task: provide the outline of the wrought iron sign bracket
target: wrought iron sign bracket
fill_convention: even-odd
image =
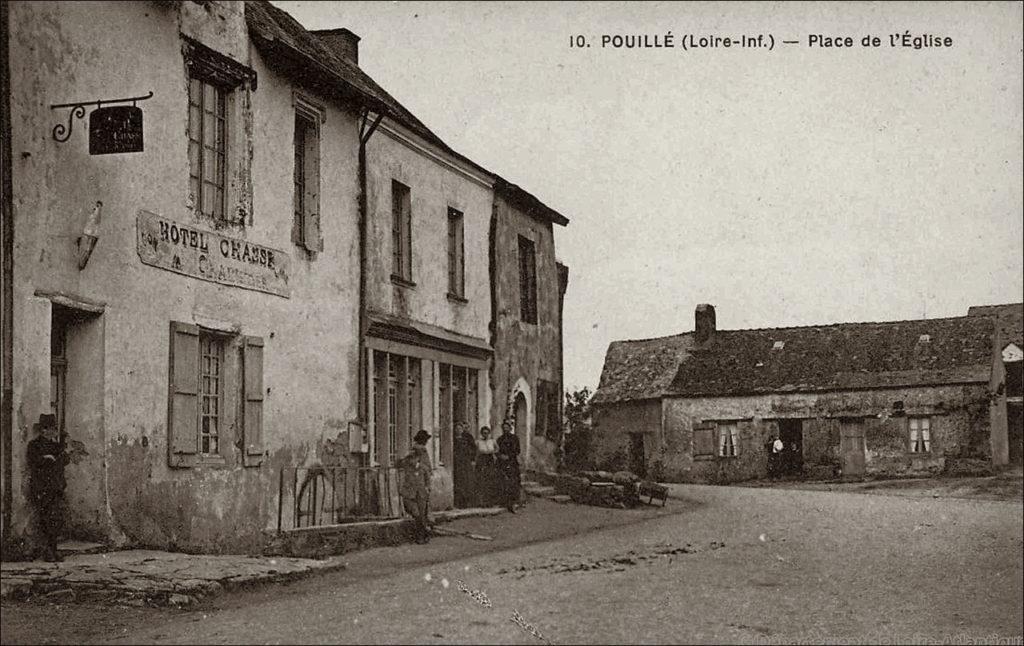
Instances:
[[[86,106],[90,106],[95,104],[98,109],[104,105],[126,103],[131,103],[133,107],[139,101],[147,100],[155,95],[151,90],[147,95],[142,96],[111,100],[93,100],[81,102],[57,104],[50,105],[51,109],[55,109],[70,108],[67,125],[60,123],[54,126],[52,133],[53,139],[62,143],[68,140],[72,131],[74,120],[84,118],[86,111]]]

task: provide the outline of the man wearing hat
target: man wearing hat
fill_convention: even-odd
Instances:
[[[400,492],[406,512],[412,516],[416,524],[416,543],[429,543],[428,513],[429,507],[430,481],[432,468],[426,445],[432,434],[421,429],[413,438],[414,443],[411,452],[399,461],[398,465],[401,470]]]
[[[63,515],[62,504],[65,485],[64,467],[70,460],[59,437],[56,414],[41,414],[38,421],[33,427],[39,434],[27,444],[30,501],[35,510],[41,535],[45,543],[43,559],[49,561],[60,561],[57,546],[63,523]]]

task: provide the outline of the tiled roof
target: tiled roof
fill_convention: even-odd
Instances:
[[[316,87],[327,87],[363,104],[395,121],[448,154],[489,176],[495,176],[497,189],[503,190],[529,214],[566,226],[568,220],[522,188],[503,179],[451,148],[403,105],[380,86],[356,64],[337,55],[318,37],[306,29],[288,13],[276,7],[266,0],[247,0],[245,4],[247,24],[256,44],[274,54],[280,54],[282,47],[302,57],[302,64],[290,66],[289,73]]]
[[[976,306],[969,307],[968,316],[988,316],[994,319],[996,333],[1002,344],[1014,343],[1019,347],[1024,348],[1024,303],[1016,303],[1000,305]]]
[[[988,381],[992,362],[992,320],[982,317],[951,318],[769,329],[718,331],[703,346],[692,348],[680,365],[667,393],[686,397],[931,385]]]
[[[670,384],[681,361],[692,344],[692,334],[682,334],[672,336],[640,340],[617,341],[610,344],[606,355],[599,386],[592,399],[592,403],[603,404],[660,397]]]

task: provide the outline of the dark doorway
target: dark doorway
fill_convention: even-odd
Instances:
[[[1008,452],[1009,461],[1011,464],[1020,465],[1024,462],[1024,406],[1019,402],[1009,402],[1007,405],[1007,418]]]
[[[783,442],[784,446],[779,462],[779,469],[782,474],[787,475],[800,474],[803,470],[802,435],[802,420],[796,419],[784,419],[778,421],[779,429],[779,439]]]
[[[638,476],[643,477],[647,477],[646,469],[644,439],[644,433],[630,433],[629,470]]]

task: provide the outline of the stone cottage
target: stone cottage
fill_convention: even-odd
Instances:
[[[497,176],[450,149],[358,67],[358,37],[344,29],[313,33],[267,1],[3,2],[3,360],[2,525],[4,546],[17,548],[32,524],[26,501],[25,447],[40,413],[56,411],[62,429],[89,454],[68,467],[68,533],[76,537],[150,547],[215,552],[254,549],[281,520],[288,471],[322,464],[386,470],[420,426],[434,432],[438,479],[435,509],[451,506],[450,445],[453,422],[494,423],[491,373],[500,364],[493,329],[492,253]],[[538,266],[553,267],[554,245],[538,242]],[[550,365],[540,378],[555,380]]]
[[[599,387],[592,400],[597,458],[606,467],[628,467],[652,477],[671,481],[730,482],[776,474],[809,477],[926,473],[1007,463],[1006,408],[1000,397],[1003,371],[996,367],[998,341],[991,316],[745,330],[717,330],[714,307],[700,304],[695,311],[694,331],[669,337],[612,343],[607,353]],[[781,440],[783,450],[774,456],[774,440]]]

